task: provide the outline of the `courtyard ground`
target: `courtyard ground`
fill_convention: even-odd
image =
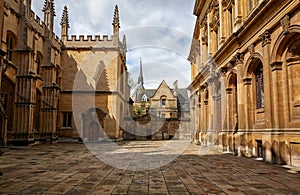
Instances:
[[[125,169],[117,168],[99,160],[98,155],[90,151],[86,145],[75,143],[59,143],[55,144],[38,145],[31,147],[14,147],[6,150],[0,157],[0,171],[4,173],[0,178],[0,194],[97,194],[101,195],[106,194],[179,194],[177,195],[188,194],[193,195],[202,194],[300,194],[300,174],[296,173],[292,173],[278,165],[274,165],[242,157],[237,157],[231,154],[223,154],[218,152],[213,148],[205,148],[192,144],[180,155],[172,161],[168,164],[149,170],[148,169],[137,171],[133,170],[134,166],[142,168],[144,164],[164,162],[159,160],[153,160],[150,154],[148,162],[144,160],[139,162],[136,158],[124,158],[124,161],[136,161]],[[137,142],[122,142],[118,143],[122,149],[130,150],[135,156],[141,152],[148,152],[165,144],[163,141]],[[159,157],[168,159],[168,153],[166,152]],[[92,147],[103,146],[100,144],[92,144]],[[115,164],[117,160],[112,159]]]

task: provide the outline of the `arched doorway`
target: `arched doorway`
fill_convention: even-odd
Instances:
[[[88,141],[91,142],[97,142],[100,137],[100,134],[101,130],[99,124],[97,122],[93,121],[94,122],[91,122],[88,128]]]
[[[105,125],[106,111],[105,113],[102,109],[96,108],[90,108],[82,114],[83,134],[83,141],[88,142],[97,142],[105,139]]]

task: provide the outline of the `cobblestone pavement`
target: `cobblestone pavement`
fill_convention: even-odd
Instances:
[[[38,145],[30,148],[24,147],[11,148],[5,151],[0,157],[0,170],[4,173],[0,178],[0,194],[98,194],[102,195],[107,194],[176,194],[180,195],[187,194],[193,195],[202,194],[300,194],[300,174],[290,173],[281,167],[241,157],[237,157],[230,154],[221,154],[212,149],[205,148],[192,144],[185,152],[170,163],[164,166],[152,170],[136,171],[119,169],[101,162],[95,155],[90,152],[84,144],[70,143],[60,143],[49,145]],[[148,150],[157,147],[165,143],[157,141],[158,142],[120,142],[122,148],[132,148],[145,145],[144,150]],[[169,156],[165,152],[164,156]]]

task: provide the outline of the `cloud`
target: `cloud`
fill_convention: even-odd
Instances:
[[[112,34],[112,22],[115,3],[118,4],[120,15],[121,30],[122,34],[126,34],[128,47],[127,60],[127,65],[130,71],[138,70],[140,56],[145,63],[145,69],[144,73],[145,79],[153,81],[156,80],[159,84],[166,77],[173,79],[179,76],[175,73],[169,76],[172,72],[179,72],[190,83],[190,67],[189,63],[186,59],[189,52],[195,20],[193,13],[194,0],[114,0],[116,1],[108,0],[55,0],[56,13],[55,24],[55,34],[60,35],[60,23],[62,12],[64,5],[68,6],[70,22],[71,27],[69,33],[79,35],[83,34],[86,35]],[[42,11],[44,1],[38,0],[32,0],[32,9],[43,19],[43,15]]]

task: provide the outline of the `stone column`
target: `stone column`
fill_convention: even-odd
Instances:
[[[242,15],[242,11],[243,7],[242,2],[241,0],[234,0],[235,10],[234,9],[235,15],[234,28],[234,32],[236,32],[242,25],[243,19]]]
[[[264,141],[267,142],[272,143],[272,139],[271,130],[273,126],[272,109],[272,97],[274,97],[274,94],[272,94],[271,89],[271,82],[272,84],[270,73],[271,75],[270,66],[270,52],[271,54],[270,48],[271,40],[271,36],[268,30],[266,30],[260,37],[262,42],[263,64],[264,87],[264,100],[265,100],[264,104],[265,118],[266,130],[270,130],[264,134]],[[265,161],[270,162],[272,162],[272,156],[271,147],[266,147],[265,145]]]

